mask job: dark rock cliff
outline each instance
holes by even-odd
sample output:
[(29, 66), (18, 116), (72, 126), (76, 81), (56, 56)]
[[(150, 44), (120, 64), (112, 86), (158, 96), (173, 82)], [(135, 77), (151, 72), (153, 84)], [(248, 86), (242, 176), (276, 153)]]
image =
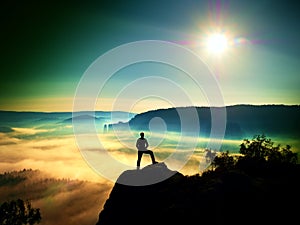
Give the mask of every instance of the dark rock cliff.
[[(216, 172), (210, 172), (202, 175), (196, 174), (192, 176), (185, 176), (178, 172), (169, 170), (163, 162), (155, 165), (150, 165), (140, 170), (134, 170), (126, 171), (121, 174), (104, 206), (104, 209), (100, 212), (98, 221), (96, 225), (108, 225), (121, 224), (125, 225), (146, 224), (235, 224), (265, 223), (268, 224), (282, 222), (286, 224), (291, 224), (296, 217), (297, 209), (294, 205), (299, 203), (299, 179), (300, 171), (299, 166), (295, 169), (282, 170), (261, 175), (249, 175), (242, 171), (235, 170), (218, 173)], [(154, 177), (160, 177), (159, 174), (167, 175), (168, 178), (160, 182), (148, 185), (125, 185), (124, 183), (138, 184), (141, 178), (144, 183), (149, 177), (150, 181)], [(154, 176), (155, 172), (158, 176)]]

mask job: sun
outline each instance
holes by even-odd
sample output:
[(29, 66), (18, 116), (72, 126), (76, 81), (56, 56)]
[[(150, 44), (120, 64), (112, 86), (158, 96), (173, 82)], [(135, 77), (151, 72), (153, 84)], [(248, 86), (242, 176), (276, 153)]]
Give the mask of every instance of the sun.
[(219, 33), (215, 33), (210, 35), (209, 35), (206, 42), (207, 49), (210, 53), (219, 54), (223, 53), (228, 47), (228, 40), (225, 34)]

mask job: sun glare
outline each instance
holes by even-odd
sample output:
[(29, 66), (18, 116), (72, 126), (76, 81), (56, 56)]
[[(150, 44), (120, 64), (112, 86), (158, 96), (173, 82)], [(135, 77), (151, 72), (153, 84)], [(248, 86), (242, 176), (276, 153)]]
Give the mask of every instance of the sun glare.
[(218, 54), (223, 52), (227, 49), (228, 45), (228, 41), (225, 35), (223, 34), (217, 33), (209, 36), (206, 43), (208, 51), (213, 53)]

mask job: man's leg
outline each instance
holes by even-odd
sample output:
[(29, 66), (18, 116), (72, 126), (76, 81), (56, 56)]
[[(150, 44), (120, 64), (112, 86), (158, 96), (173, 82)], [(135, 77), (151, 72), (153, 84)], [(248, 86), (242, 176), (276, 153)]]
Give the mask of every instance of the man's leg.
[(143, 152), (139, 151), (138, 152), (138, 156), (137, 163), (137, 167), (140, 167), (141, 157), (142, 159)]
[(157, 163), (154, 156), (153, 151), (149, 150), (147, 150), (147, 153), (150, 154), (151, 158), (153, 164)]

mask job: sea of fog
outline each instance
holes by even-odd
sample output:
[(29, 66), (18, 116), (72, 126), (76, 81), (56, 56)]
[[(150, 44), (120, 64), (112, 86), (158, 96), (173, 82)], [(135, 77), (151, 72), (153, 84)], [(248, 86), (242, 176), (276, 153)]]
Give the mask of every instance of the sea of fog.
[[(121, 131), (115, 130), (107, 131), (108, 125), (112, 123), (125, 122), (133, 118), (135, 114), (124, 112), (97, 112), (83, 114), (78, 116), (71, 113), (50, 113), (28, 112), (6, 112), (2, 111), (0, 119), (0, 155), (1, 159), (0, 166), (0, 172), (26, 168), (44, 170), (55, 176), (97, 181), (101, 179), (114, 181), (122, 170), (135, 168), (137, 155), (135, 144), (140, 131), (134, 130)], [(171, 169), (177, 170), (187, 175), (200, 173), (209, 166), (205, 158), (206, 148), (218, 152), (228, 151), (232, 153), (238, 153), (240, 145), (243, 140), (230, 140), (226, 139), (218, 140), (197, 136), (187, 136), (177, 132), (160, 132), (154, 129), (145, 132), (145, 136), (150, 144), (149, 149), (153, 150), (158, 161), (163, 162)], [(298, 140), (286, 140), (276, 137), (273, 141), (283, 144), (288, 144), (297, 149), (299, 145)], [(152, 163), (147, 155), (142, 158), (142, 167)], [(103, 171), (109, 170), (116, 166), (114, 176), (103, 174)], [(78, 121), (77, 129), (74, 129), (74, 121)], [(92, 126), (87, 126), (92, 122)], [(244, 137), (250, 139), (253, 137)]]

